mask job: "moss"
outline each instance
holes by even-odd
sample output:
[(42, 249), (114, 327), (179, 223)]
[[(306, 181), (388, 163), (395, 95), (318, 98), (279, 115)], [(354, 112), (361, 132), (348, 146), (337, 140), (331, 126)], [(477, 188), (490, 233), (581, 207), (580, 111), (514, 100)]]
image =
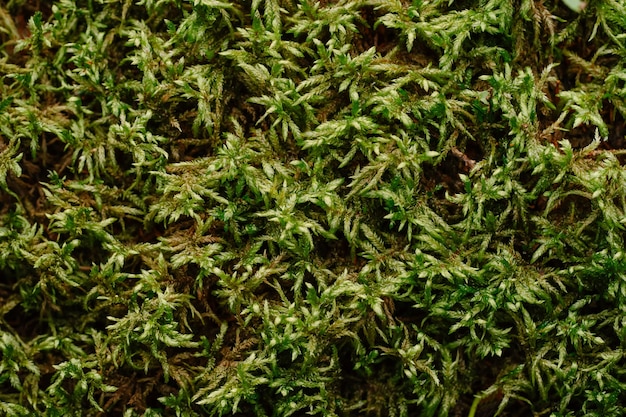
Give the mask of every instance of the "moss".
[(7, 2), (0, 11), (0, 415), (80, 415), (437, 416), (622, 416), (626, 381), (624, 366), (626, 289), (624, 243), (625, 182), (624, 157), (625, 7), (616, 1), (580, 3), (551, 1), (341, 1), (275, 0), (226, 2), (209, 0), (59, 1), (45, 3)]

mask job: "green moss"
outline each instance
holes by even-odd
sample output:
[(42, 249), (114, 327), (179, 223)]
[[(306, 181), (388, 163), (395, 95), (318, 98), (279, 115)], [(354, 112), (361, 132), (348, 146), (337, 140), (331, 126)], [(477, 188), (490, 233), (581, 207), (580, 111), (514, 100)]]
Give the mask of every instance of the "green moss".
[(626, 322), (624, 125), (626, 116), (625, 6), (616, 1), (591, 2), (586, 7), (561, 1), (358, 1), (262, 0), (227, 2), (209, 0), (73, 1), (38, 2), (10, 1), (0, 8), (0, 414), (63, 416), (323, 415), (328, 416), (619, 416), (624, 415)]

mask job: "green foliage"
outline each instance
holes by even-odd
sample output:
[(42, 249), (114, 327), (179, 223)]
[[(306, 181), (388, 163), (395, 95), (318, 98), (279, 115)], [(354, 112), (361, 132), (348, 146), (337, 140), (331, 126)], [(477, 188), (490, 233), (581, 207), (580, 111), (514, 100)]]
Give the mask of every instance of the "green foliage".
[(0, 414), (11, 416), (174, 416), (226, 415), (421, 416), (620, 416), (624, 414), (626, 323), (625, 189), (626, 8), (618, 1), (475, 1), (147, 0), (135, 1), (39, 2), (10, 1), (0, 7)]

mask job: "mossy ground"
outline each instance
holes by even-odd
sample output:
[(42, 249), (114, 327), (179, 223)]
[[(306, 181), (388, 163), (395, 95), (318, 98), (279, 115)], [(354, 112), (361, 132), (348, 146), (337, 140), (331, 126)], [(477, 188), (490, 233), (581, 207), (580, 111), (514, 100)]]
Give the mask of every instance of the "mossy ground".
[(560, 1), (252, 0), (9, 1), (0, 4), (0, 414), (11, 416), (191, 416), (214, 415), (269, 416), (623, 416), (626, 399), (626, 301), (624, 128), (626, 113), (626, 6), (621, 1), (597, 0), (576, 12)]

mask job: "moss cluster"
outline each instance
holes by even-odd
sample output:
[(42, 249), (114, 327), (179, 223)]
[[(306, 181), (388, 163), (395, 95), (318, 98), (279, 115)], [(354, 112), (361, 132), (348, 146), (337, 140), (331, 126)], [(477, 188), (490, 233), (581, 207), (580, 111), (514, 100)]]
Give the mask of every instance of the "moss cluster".
[(617, 0), (577, 2), (518, 0), (234, 0), (70, 0), (42, 1), (10, 0), (0, 5), (0, 410), (2, 416), (305, 416), (623, 416), (626, 402), (626, 169), (623, 165), (626, 103), (626, 4)]

